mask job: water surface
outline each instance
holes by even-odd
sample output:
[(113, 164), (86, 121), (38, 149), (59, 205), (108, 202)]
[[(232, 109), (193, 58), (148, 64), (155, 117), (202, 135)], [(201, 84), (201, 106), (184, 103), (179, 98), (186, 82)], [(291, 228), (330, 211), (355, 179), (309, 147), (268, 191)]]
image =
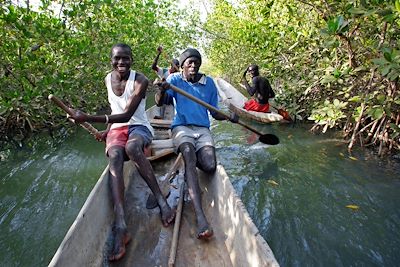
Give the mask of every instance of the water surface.
[[(357, 149), (351, 156), (347, 153), (345, 145), (328, 135), (311, 135), (305, 127), (284, 125), (265, 126), (255, 125), (261, 132), (277, 134), (281, 140), (280, 145), (270, 146), (249, 142), (252, 137), (250, 133), (229, 122), (213, 122), (212, 129), (215, 134), (218, 159), (224, 166), (234, 186), (260, 231), (271, 247), (279, 263), (283, 266), (396, 266), (400, 260), (400, 173), (398, 161), (378, 158), (368, 151)], [(0, 253), (2, 266), (46, 266), (49, 262), (107, 163), (104, 153), (104, 144), (98, 142), (82, 130), (62, 142), (45, 136), (32, 148), (21, 149), (0, 163)], [(355, 205), (360, 208), (356, 210), (346, 208), (347, 205)]]

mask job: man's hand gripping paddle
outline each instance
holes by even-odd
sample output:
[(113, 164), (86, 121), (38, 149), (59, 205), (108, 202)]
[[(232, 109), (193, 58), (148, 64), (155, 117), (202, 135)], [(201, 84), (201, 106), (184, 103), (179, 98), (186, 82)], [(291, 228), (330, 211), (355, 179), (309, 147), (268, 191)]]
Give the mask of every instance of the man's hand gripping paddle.
[[(169, 88), (178, 93), (205, 107), (211, 111), (218, 113), (223, 116), (227, 119), (230, 120), (230, 116), (211, 105), (203, 101), (175, 86), (171, 84), (169, 84)], [(259, 141), (265, 144), (272, 145), (280, 144), (279, 143), (279, 139), (276, 135), (272, 134), (265, 134), (261, 133), (252, 127), (243, 122), (239, 120), (237, 123), (249, 130), (259, 135)]]
[[(69, 115), (74, 115), (74, 112), (68, 107), (57, 97), (52, 94), (51, 93), (48, 97), (48, 99), (54, 103), (67, 113)], [(99, 131), (89, 123), (88, 122), (87, 122), (80, 123), (80, 127), (81, 126), (91, 134), (96, 137), (97, 136), (99, 135)]]

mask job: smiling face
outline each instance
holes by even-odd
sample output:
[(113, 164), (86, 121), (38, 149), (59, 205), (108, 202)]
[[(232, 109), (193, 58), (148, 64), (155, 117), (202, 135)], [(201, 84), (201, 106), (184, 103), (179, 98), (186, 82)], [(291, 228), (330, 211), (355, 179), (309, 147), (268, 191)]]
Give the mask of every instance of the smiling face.
[(184, 62), (182, 66), (183, 72), (183, 73), (188, 80), (190, 80), (194, 79), (199, 71), (199, 69), (201, 65), (201, 61), (199, 58), (195, 57), (188, 57)]
[(125, 47), (124, 47), (117, 46), (112, 49), (111, 58), (111, 63), (114, 71), (118, 72), (121, 76), (122, 76), (130, 71), (130, 68), (132, 64), (132, 55), (131, 50)]

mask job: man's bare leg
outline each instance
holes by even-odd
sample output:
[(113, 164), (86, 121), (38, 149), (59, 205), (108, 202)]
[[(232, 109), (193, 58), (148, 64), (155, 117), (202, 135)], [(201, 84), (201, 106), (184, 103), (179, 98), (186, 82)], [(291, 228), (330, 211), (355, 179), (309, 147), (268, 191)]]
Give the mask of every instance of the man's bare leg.
[(121, 259), (125, 254), (126, 250), (125, 245), (129, 242), (131, 238), (128, 232), (125, 220), (124, 205), (124, 182), (123, 177), (124, 151), (124, 147), (114, 146), (109, 149), (108, 152), (110, 169), (109, 170), (110, 175), (109, 180), (109, 186), (110, 186), (115, 216), (115, 224), (113, 228), (113, 238), (114, 242), (111, 254), (109, 257), (110, 262)]
[(132, 135), (129, 139), (126, 146), (126, 151), (130, 159), (134, 162), (137, 167), (139, 172), (153, 193), (157, 201), (158, 205), (160, 209), (161, 217), (162, 222), (165, 227), (169, 226), (175, 219), (175, 210), (171, 209), (161, 191), (158, 184), (152, 167), (149, 161), (145, 156), (143, 150), (143, 138), (139, 135)]
[(187, 182), (188, 186), (189, 194), (192, 200), (195, 212), (198, 230), (197, 239), (207, 239), (213, 236), (213, 230), (210, 226), (206, 218), (202, 207), (201, 198), (201, 192), (199, 184), (198, 179), (196, 168), (197, 159), (194, 146), (189, 143), (184, 143), (179, 146), (179, 149), (183, 156), (185, 164), (185, 175)]

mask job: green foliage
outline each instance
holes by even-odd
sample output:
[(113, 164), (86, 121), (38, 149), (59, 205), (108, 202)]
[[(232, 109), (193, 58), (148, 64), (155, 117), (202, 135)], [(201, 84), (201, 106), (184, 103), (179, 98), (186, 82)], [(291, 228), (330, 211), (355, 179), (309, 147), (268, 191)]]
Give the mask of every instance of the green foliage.
[(348, 31), (349, 27), (349, 22), (345, 20), (343, 16), (341, 15), (340, 15), (335, 18), (327, 21), (327, 27), (321, 31), (324, 33), (325, 33), (333, 35), (339, 34), (343, 34)]
[[(398, 96), (396, 90), (392, 96), (383, 102), (367, 95), (386, 95), (391, 82), (398, 86), (399, 69), (398, 42), (400, 36), (399, 25), (400, 4), (398, 0), (386, 1), (305, 1), (285, 0), (235, 1), (215, 0), (213, 13), (209, 16), (205, 25), (211, 41), (206, 44), (210, 60), (220, 73), (225, 73), (236, 82), (240, 82), (240, 75), (248, 64), (255, 63), (259, 65), (263, 76), (268, 76), (278, 93), (276, 101), (289, 107), (297, 107), (292, 113), (330, 127), (343, 126), (343, 118), (356, 118), (359, 105), (367, 101), (373, 101), (367, 107), (367, 114), (373, 118), (396, 113)], [(335, 99), (340, 102), (330, 103), (327, 99)], [(344, 106), (333, 103), (349, 103)]]
[(61, 123), (65, 123), (65, 119), (59, 120), (64, 113), (48, 102), (47, 97), (50, 93), (57, 95), (73, 106), (89, 112), (95, 112), (100, 108), (108, 105), (104, 83), (105, 74), (110, 70), (109, 56), (112, 45), (118, 42), (123, 42), (132, 46), (134, 61), (132, 68), (142, 72), (151, 79), (155, 77), (151, 67), (158, 46), (162, 44), (167, 58), (160, 58), (160, 64), (168, 65), (170, 59), (189, 45), (196, 45), (197, 32), (190, 22), (188, 12), (179, 9), (175, 1), (136, 0), (132, 1), (103, 1), (85, 0), (79, 1), (65, 0), (59, 3), (57, 13), (53, 12), (49, 5), (56, 2), (43, 0), (39, 12), (9, 4), (3, 4), (0, 8), (0, 37), (2, 41), (0, 49), (0, 81), (2, 89), (0, 93), (0, 121), (3, 137), (17, 135), (21, 141), (27, 132), (45, 127), (52, 128)]
[(382, 75), (383, 76), (387, 77), (390, 81), (393, 81), (399, 78), (400, 74), (400, 54), (399, 50), (395, 49), (386, 48), (382, 50), (383, 57), (376, 58), (371, 61), (378, 67), (378, 69)]
[[(234, 83), (239, 83), (245, 68), (252, 63), (258, 64), (262, 75), (268, 77), (277, 95), (275, 100), (299, 119), (308, 118), (324, 128), (343, 127), (345, 121), (354, 127), (354, 123), (361, 115), (363, 124), (375, 120), (387, 120), (381, 126), (396, 136), (399, 130), (395, 127), (400, 110), (399, 87), (400, 59), (399, 55), (400, 25), (400, 0), (349, 0), (300, 1), (296, 0), (219, 0), (207, 1), (212, 8), (205, 23), (199, 23), (199, 14), (179, 9), (175, 1), (146, 1), (64, 0), (61, 9), (55, 15), (50, 8), (53, 1), (42, 0), (41, 13), (7, 4), (0, 7), (0, 37), (3, 41), (0, 50), (1, 61), (0, 66), (0, 123), (4, 133), (12, 134), (19, 140), (24, 138), (23, 133), (45, 127), (51, 128), (58, 124), (63, 113), (48, 103), (47, 96), (51, 92), (66, 100), (75, 107), (83, 108), (89, 112), (95, 112), (99, 107), (107, 105), (103, 81), (105, 74), (110, 70), (109, 61), (110, 47), (117, 42), (125, 42), (132, 46), (134, 57), (134, 68), (151, 78), (155, 77), (150, 67), (158, 45), (163, 45), (167, 58), (160, 58), (160, 65), (168, 65), (170, 58), (179, 56), (177, 52), (188, 46), (198, 46), (197, 41), (202, 40), (206, 56), (203, 67), (213, 75), (224, 75)], [(360, 106), (366, 107), (362, 115)]]
[(331, 103), (328, 99), (324, 101), (324, 105), (323, 107), (319, 107), (313, 110), (312, 113), (308, 119), (315, 121), (315, 122), (320, 125), (325, 127), (323, 127), (323, 132), (325, 132), (329, 128), (327, 127), (332, 128), (336, 126), (343, 121), (341, 120), (347, 117), (343, 111), (345, 107), (346, 107), (348, 103), (347, 102), (343, 102), (337, 99), (333, 99), (335, 100)]

